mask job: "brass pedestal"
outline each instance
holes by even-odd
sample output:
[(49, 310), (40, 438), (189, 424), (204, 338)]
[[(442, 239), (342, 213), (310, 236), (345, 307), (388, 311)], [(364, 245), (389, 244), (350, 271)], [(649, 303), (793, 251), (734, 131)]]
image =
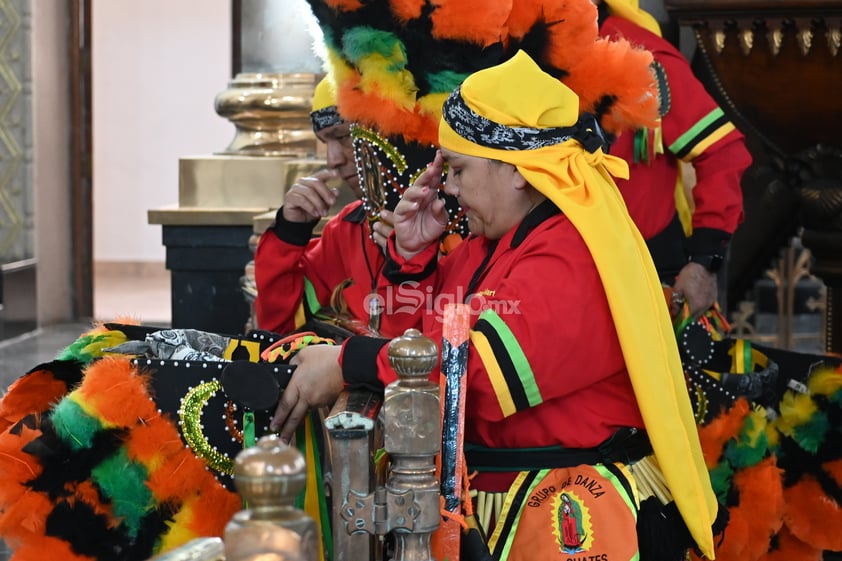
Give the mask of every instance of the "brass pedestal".
[(162, 225), (163, 242), (166, 247), (166, 266), (171, 271), (172, 284), (171, 301), (172, 327), (198, 329), (212, 332), (235, 334), (250, 328), (251, 308), (242, 290), (246, 266), (254, 259), (250, 243), (254, 230), (254, 217), (270, 213), (282, 205), (284, 192), (297, 178), (324, 167), (325, 161), (317, 159), (302, 159), (279, 156), (209, 155), (184, 157), (179, 161), (179, 204), (148, 211), (148, 223)]

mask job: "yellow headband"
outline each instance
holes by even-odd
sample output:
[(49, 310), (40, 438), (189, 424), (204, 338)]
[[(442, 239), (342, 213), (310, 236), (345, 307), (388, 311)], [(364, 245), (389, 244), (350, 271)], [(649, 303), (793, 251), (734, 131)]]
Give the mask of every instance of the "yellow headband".
[(335, 86), (330, 76), (325, 76), (317, 85), (315, 88), (312, 103), (312, 110), (313, 112), (333, 106), (337, 105)]
[[(539, 129), (563, 130), (579, 120), (577, 95), (560, 82), (542, 71), (529, 56), (521, 51), (506, 63), (471, 74), (453, 95), (462, 97), (452, 113), (447, 102), (439, 126), (440, 147), (464, 154), (512, 163), (533, 187), (556, 204), (580, 232), (593, 257), (603, 283), (635, 393), (651, 443), (677, 505), (696, 543), (707, 558), (714, 559), (712, 528), (718, 508), (704, 460), (676, 342), (660, 282), (646, 244), (631, 219), (612, 177), (627, 177), (628, 165), (621, 159), (605, 154), (600, 147), (589, 153), (577, 139), (561, 137), (562, 142), (541, 142)], [(505, 127), (521, 127), (508, 137), (533, 136), (535, 148), (510, 150), (495, 147), (487, 140), (506, 137), (492, 134), (479, 139), (473, 129), (458, 122), (466, 107), (483, 118)]]
[(338, 111), (336, 97), (335, 85), (330, 76), (325, 76), (317, 85), (314, 91), (311, 114), (310, 112), (311, 123), (314, 132), (318, 132), (324, 129), (345, 122)]
[(650, 14), (640, 8), (638, 0), (603, 0), (608, 7), (611, 14), (636, 24), (659, 36), (662, 36), (659, 22)]

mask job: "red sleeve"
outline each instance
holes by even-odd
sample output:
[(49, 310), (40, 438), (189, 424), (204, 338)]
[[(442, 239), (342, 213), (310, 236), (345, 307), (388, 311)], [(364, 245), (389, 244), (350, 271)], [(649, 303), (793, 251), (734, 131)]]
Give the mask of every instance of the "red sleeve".
[(311, 230), (315, 224), (303, 225), (286, 223), (273, 225), (261, 235), (255, 255), (255, 277), (257, 288), (255, 312), (259, 328), (280, 333), (289, 332), (296, 327), (295, 314), (302, 303), (312, 314), (328, 303), (334, 287), (344, 280), (343, 244), (358, 243), (357, 239), (350, 240), (342, 231), (352, 226), (342, 219), (360, 203), (352, 203), (327, 222), (320, 237), (309, 240), (304, 236), (304, 228)]
[(662, 119), (664, 147), (680, 159), (691, 164), (695, 170), (696, 181), (693, 191), (695, 210), (693, 216), (693, 227), (717, 229), (733, 234), (743, 217), (742, 191), (740, 182), (745, 169), (751, 164), (751, 157), (746, 147), (743, 134), (722, 116), (718, 124), (712, 116), (723, 112), (694, 75), (690, 66), (679, 52), (655, 51), (655, 59), (665, 70), (669, 81), (670, 101), (669, 111)]
[[(304, 277), (301, 266), (307, 246), (301, 246), (282, 241), (277, 237), (272, 229), (268, 229), (261, 235), (255, 255), (255, 279), (257, 287), (257, 296), (255, 302), (255, 314), (258, 328), (279, 333), (287, 333), (295, 327), (294, 317), (304, 292)], [(317, 244), (318, 240), (312, 240), (309, 244)]]
[[(751, 161), (742, 133), (733, 126), (717, 103), (694, 74), (688, 61), (671, 43), (619, 17), (608, 17), (599, 30), (604, 37), (624, 38), (651, 51), (656, 64), (664, 71), (667, 89), (660, 94), (666, 111), (662, 118), (663, 147), (665, 152), (649, 164), (642, 163), (634, 165), (628, 187), (624, 189), (624, 197), (639, 197), (628, 206), (635, 220), (646, 223), (653, 211), (651, 205), (671, 205), (661, 211), (656, 230), (643, 233), (648, 236), (658, 232), (674, 215), (674, 204), (669, 202), (676, 177), (678, 160), (692, 164), (695, 173), (693, 229), (703, 230), (701, 244), (708, 245), (730, 238), (743, 218), (741, 178)], [(624, 154), (617, 153), (631, 162), (631, 132), (622, 135)], [(651, 193), (660, 200), (647, 202), (644, 193)], [(651, 180), (671, 183), (657, 186), (645, 184)]]

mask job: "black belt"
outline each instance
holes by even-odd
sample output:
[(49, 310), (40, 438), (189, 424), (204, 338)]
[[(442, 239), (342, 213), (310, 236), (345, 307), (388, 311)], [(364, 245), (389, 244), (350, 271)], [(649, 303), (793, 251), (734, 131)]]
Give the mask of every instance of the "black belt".
[(490, 448), (468, 443), (463, 444), (467, 466), (470, 471), (490, 472), (528, 471), (620, 462), (626, 464), (639, 460), (652, 453), (652, 448), (645, 430), (633, 428), (623, 428), (599, 445), (592, 448), (564, 448), (559, 446), (532, 448)]

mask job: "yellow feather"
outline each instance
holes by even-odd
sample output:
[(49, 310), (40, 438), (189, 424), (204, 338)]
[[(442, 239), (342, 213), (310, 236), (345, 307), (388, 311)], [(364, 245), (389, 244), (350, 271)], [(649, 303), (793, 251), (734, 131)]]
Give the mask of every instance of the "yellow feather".
[(418, 99), (418, 103), (421, 108), (423, 113), (433, 115), (439, 118), (442, 112), (442, 106), (448, 95), (447, 93), (431, 93)]
[(842, 386), (842, 372), (829, 369), (825, 369), (816, 372), (809, 378), (808, 386), (812, 394), (830, 396), (837, 392)]
[(765, 410), (761, 408), (755, 408), (749, 415), (751, 428), (745, 433), (748, 440), (748, 444), (752, 447), (756, 445), (761, 435), (765, 434), (765, 431), (767, 423)]
[(784, 396), (780, 403), (780, 416), (776, 424), (781, 432), (788, 436), (793, 436), (795, 428), (807, 422), (817, 412), (817, 407), (809, 395), (802, 394), (788, 391)]
[(194, 508), (195, 496), (183, 504), (181, 509), (175, 515), (172, 521), (167, 521), (168, 531), (160, 538), (160, 547), (158, 553), (170, 550), (180, 546), (198, 537), (189, 527), (194, 517)]

